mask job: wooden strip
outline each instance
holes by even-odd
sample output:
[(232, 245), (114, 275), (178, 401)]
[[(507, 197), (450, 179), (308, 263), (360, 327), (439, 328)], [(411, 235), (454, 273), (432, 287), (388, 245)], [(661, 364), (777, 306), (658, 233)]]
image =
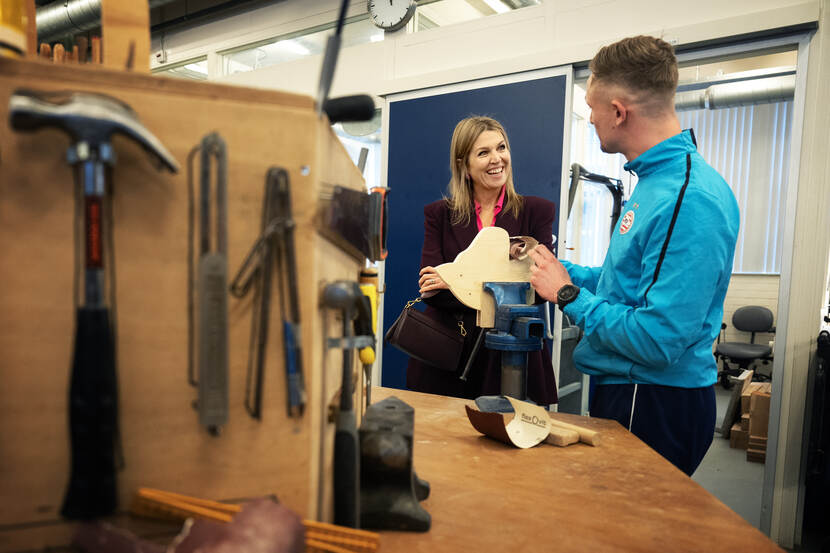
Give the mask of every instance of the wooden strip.
[(91, 40), (91, 63), (98, 64), (100, 65), (102, 62), (102, 52), (101, 37), (94, 36)]
[(379, 541), (379, 534), (371, 531), (350, 528), (328, 523), (310, 520), (304, 520), (303, 522), (307, 529), (308, 528), (344, 535), (353, 536), (358, 536), (375, 541)]
[(340, 546), (359, 553), (372, 553), (378, 549), (378, 543), (370, 541), (338, 537), (333, 537), (327, 534), (312, 531), (307, 529), (306, 534), (306, 540), (312, 539), (319, 542), (330, 543)]
[(231, 522), (233, 515), (212, 509), (190, 504), (187, 502), (172, 498), (160, 498), (136, 496), (133, 503), (151, 509), (157, 509), (161, 511), (179, 515), (183, 519), (195, 517), (222, 522)]
[(576, 425), (564, 422), (551, 417), (551, 423), (563, 428), (575, 431), (579, 434), (580, 441), (593, 446), (598, 446), (600, 442), (600, 436), (598, 432)]
[(149, 8), (147, 1), (123, 0), (103, 0), (101, 4), (101, 20), (103, 44), (103, 62), (105, 66), (115, 69), (124, 70), (134, 70), (145, 73), (149, 72), (150, 33)]
[(38, 46), (36, 24), (36, 11), (35, 0), (23, 0), (25, 4), (26, 14), (26, 26), (27, 48), (27, 57), (32, 58), (37, 57), (38, 53)]
[(65, 59), (65, 50), (64, 46), (60, 43), (56, 43), (53, 48), (52, 57), (54, 63), (60, 63), (58, 64), (64, 63)]
[(51, 47), (48, 43), (40, 43), (40, 49), (39, 53), (41, 57), (47, 60), (51, 60), (52, 56)]
[[(286, 92), (180, 79), (155, 76), (133, 72), (115, 71), (91, 65), (96, 63), (100, 64), (100, 37), (92, 37), (90, 65), (83, 67), (50, 67), (48, 78), (62, 81), (63, 88), (75, 85), (86, 87), (95, 86), (142, 91), (154, 94), (177, 94), (195, 99), (214, 100), (221, 98), (223, 102), (239, 102), (247, 105), (256, 104), (275, 105), (285, 107), (308, 109), (314, 109), (314, 101), (308, 96)], [(44, 78), (43, 66), (12, 58), (0, 58), (0, 74), (11, 79), (26, 81)]]
[(240, 505), (224, 503), (185, 495), (167, 491), (150, 488), (140, 488), (136, 493), (141, 497), (161, 500), (170, 499), (230, 514), (235, 514), (243, 510)]
[(580, 439), (579, 433), (574, 430), (564, 428), (553, 425), (545, 441), (550, 444), (562, 447), (578, 442)]
[(336, 546), (335, 545), (311, 539), (306, 539), (306, 553), (312, 553), (319, 551), (330, 553), (353, 553), (352, 550)]
[(87, 37), (82, 35), (82, 36), (77, 37), (76, 42), (78, 49), (78, 61), (81, 63), (86, 63), (88, 60), (88, 51), (89, 45)]

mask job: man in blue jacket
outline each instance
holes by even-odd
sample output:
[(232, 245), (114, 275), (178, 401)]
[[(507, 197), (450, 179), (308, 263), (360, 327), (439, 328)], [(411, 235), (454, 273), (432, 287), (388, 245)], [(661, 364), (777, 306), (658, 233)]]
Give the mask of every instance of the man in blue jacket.
[(591, 120), (605, 153), (622, 153), (628, 161), (624, 167), (640, 179), (616, 227), (602, 267), (584, 267), (564, 261), (560, 263), (547, 249), (539, 248), (530, 253), (535, 263), (531, 283), (542, 297), (557, 304), (585, 332), (573, 355), (577, 369), (593, 376), (596, 384), (590, 410), (592, 416), (615, 419), (687, 474), (693, 474), (713, 440), (716, 412), (714, 386), (718, 372), (711, 348), (721, 326), (724, 299), (729, 283), (739, 225), (739, 207), (727, 183), (698, 153), (692, 131), (682, 131), (674, 109), (674, 95), (678, 80), (677, 63), (671, 46), (658, 38), (637, 36), (603, 47), (591, 61), (586, 100), (591, 109)]

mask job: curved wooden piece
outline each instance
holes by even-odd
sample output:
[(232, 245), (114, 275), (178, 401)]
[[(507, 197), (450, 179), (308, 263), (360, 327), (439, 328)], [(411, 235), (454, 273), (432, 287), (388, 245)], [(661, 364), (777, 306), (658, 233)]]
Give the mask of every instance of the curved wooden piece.
[[(493, 296), (483, 290), (483, 282), (529, 282), (531, 273), (530, 269), (532, 261), (529, 257), (519, 260), (509, 259), (510, 239), (506, 230), (499, 227), (485, 227), (476, 236), (468, 248), (458, 254), (453, 262), (441, 264), (435, 268), (437, 273), (448, 285), (455, 297), (465, 305), (478, 311), (477, 325), (483, 328), (490, 328), (494, 327), (495, 305)], [(531, 287), (527, 299), (528, 303), (534, 302), (535, 293)]]

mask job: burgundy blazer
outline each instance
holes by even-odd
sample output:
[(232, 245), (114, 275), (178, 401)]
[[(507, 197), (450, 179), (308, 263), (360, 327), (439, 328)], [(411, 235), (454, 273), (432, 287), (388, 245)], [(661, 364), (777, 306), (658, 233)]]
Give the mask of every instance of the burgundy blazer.
[[(501, 352), (489, 350), (482, 346), (474, 361), (467, 382), (459, 380), (460, 371), (447, 371), (410, 359), (407, 368), (407, 388), (418, 391), (473, 399), (481, 395), (495, 395), (500, 394)], [(458, 254), (469, 246), (478, 231), (475, 217), (466, 225), (452, 225), (450, 209), (444, 199), (424, 206), (425, 233), (420, 266), (434, 266), (453, 261)], [(540, 197), (525, 196), (522, 208), (518, 218), (501, 211), (496, 217), (494, 225), (504, 228), (510, 236), (531, 236), (551, 250), (555, 204)], [(425, 301), (427, 313), (454, 328), (457, 324), (456, 315), (462, 316), (468, 333), (462, 359), (466, 361), (480, 329), (475, 326), (475, 311), (461, 304), (449, 291), (444, 290)], [(528, 396), (539, 404), (557, 403), (556, 387), (549, 350), (546, 344), (543, 350), (528, 353)]]

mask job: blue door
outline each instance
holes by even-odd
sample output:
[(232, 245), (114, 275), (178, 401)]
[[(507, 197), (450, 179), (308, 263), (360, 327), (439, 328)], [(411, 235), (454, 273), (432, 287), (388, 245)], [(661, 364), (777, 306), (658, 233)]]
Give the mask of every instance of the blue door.
[[(449, 150), (453, 129), (458, 121), (470, 115), (485, 115), (498, 119), (506, 129), (510, 143), (514, 183), (519, 194), (544, 197), (557, 204), (557, 217), (554, 223), (554, 233), (559, 227), (559, 207), (562, 172), (563, 137), (566, 119), (566, 93), (569, 80), (566, 74), (538, 77), (501, 84), (491, 84), (495, 79), (481, 81), (481, 87), (459, 91), (430, 91), (389, 99), (387, 184), (390, 189), (387, 245), (389, 253), (385, 266), (384, 333), (395, 320), (406, 302), (418, 296), (418, 275), (423, 237), (423, 207), (445, 195), (450, 177)], [(382, 386), (405, 389), (407, 355), (387, 345), (383, 349)]]

